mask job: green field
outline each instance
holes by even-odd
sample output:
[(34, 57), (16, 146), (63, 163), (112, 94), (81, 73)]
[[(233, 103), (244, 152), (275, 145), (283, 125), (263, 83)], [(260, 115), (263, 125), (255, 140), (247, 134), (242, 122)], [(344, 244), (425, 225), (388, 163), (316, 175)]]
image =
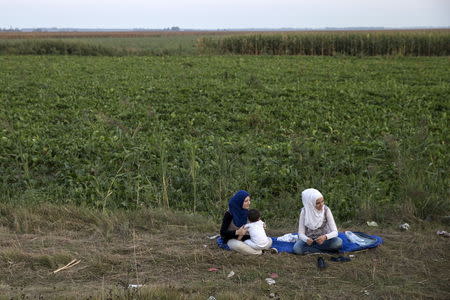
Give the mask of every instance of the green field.
[(325, 56), (340, 56), (344, 55), (361, 57), (368, 56), (450, 56), (450, 29), (436, 29), (434, 30), (392, 30), (370, 31), (301, 31), (277, 32), (271, 31), (263, 32), (227, 31), (187, 31), (183, 32), (173, 31), (87, 32), (0, 32), (0, 55), (68, 55), (101, 56), (188, 55), (220, 55), (227, 54), (250, 55), (302, 55)]
[(391, 56), (450, 56), (450, 33), (446, 30), (419, 31), (360, 31), (356, 32), (346, 31), (316, 32), (287, 33), (283, 34), (275, 33), (236, 35), (219, 38), (215, 37), (206, 37), (199, 39), (198, 47), (212, 53), (227, 54), (272, 55), (298, 55), (333, 56), (337, 55), (370, 56), (386, 55)]
[[(0, 299), (206, 299), (213, 295), (216, 299), (389, 298), (449, 298), (448, 239), (435, 233), (439, 230), (449, 230), (448, 218), (450, 214), (449, 155), (450, 60), (448, 54), (448, 30), (436, 31), (361, 33), (301, 33), (290, 36), (261, 33), (238, 34), (152, 33), (4, 33), (0, 38)], [(253, 195), (252, 207), (260, 209), (270, 237), (297, 231), (301, 190), (311, 187), (321, 190), (335, 217), (339, 231), (360, 231), (381, 236), (385, 243), (376, 249), (359, 253), (347, 263), (330, 262), (325, 272), (316, 270), (316, 256), (297, 256), (285, 253), (250, 257), (219, 249), (209, 236), (217, 234), (228, 200), (236, 190), (246, 189)], [(269, 286), (264, 279), (277, 272), (276, 284)], [(398, 223), (408, 221), (412, 229), (400, 232)], [(59, 272), (53, 272), (75, 260), (77, 264)], [(368, 220), (377, 220), (379, 227), (367, 227)], [(129, 288), (130, 284), (144, 284), (140, 290)], [(313, 56), (291, 56), (270, 54), (304, 54)]]
[(0, 169), (2, 173), (0, 185), (1, 202), (24, 204), (47, 202), (77, 204), (101, 209), (147, 207), (164, 207), (219, 216), (226, 207), (227, 200), (238, 189), (249, 189), (265, 218), (296, 217), (300, 208), (299, 194), (304, 188), (315, 187), (322, 191), (326, 200), (339, 220), (382, 220), (398, 214), (421, 217), (448, 214), (450, 209), (448, 182), (449, 166), (448, 145), (449, 129), (450, 61), (448, 57), (408, 58), (305, 57), (299, 56), (218, 56), (88, 57), (66, 56), (0, 56)]
[(145, 37), (92, 37), (62, 38), (26, 39), (0, 39), (0, 54), (64, 54), (60, 49), (80, 48), (84, 50), (73, 54), (80, 55), (102, 55), (115, 56), (138, 55), (190, 55), (197, 54), (198, 50), (196, 44), (199, 37), (205, 37), (205, 35), (192, 35), (164, 36)]

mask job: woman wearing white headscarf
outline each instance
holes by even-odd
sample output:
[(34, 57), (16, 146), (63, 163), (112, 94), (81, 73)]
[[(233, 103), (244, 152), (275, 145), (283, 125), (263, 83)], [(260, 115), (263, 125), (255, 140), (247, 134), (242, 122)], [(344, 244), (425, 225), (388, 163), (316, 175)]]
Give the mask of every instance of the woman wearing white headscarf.
[(298, 231), (299, 239), (295, 244), (293, 249), (295, 254), (301, 254), (327, 252), (337, 252), (342, 246), (342, 241), (338, 236), (338, 232), (331, 210), (325, 205), (323, 196), (318, 190), (311, 188), (302, 191), (302, 199), (303, 207), (300, 214)]

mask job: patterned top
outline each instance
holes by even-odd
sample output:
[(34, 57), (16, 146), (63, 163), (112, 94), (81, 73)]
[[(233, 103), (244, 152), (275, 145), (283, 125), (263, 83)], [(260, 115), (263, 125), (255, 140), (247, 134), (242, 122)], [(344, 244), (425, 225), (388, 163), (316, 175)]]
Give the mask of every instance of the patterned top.
[(305, 226), (305, 234), (308, 238), (309, 237), (314, 240), (320, 236), (328, 233), (327, 230), (327, 224), (328, 226), (327, 217), (327, 213), (328, 207), (324, 207), (325, 211), (324, 218), (322, 225), (318, 228), (314, 230), (311, 229)]
[(301, 210), (299, 221), (299, 228), (298, 230), (299, 238), (305, 242), (310, 238), (313, 240), (322, 235), (326, 235), (328, 240), (338, 236), (337, 228), (332, 214), (330, 209), (325, 205), (324, 208), (325, 211), (324, 216), (324, 220), (322, 224), (318, 229), (312, 230), (306, 227), (305, 224), (304, 209)]

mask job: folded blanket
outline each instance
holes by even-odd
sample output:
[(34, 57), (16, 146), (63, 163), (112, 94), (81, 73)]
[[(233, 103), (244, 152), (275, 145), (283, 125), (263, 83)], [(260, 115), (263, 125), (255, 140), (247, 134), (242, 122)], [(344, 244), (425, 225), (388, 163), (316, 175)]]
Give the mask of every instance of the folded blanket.
[[(350, 241), (344, 232), (339, 232), (337, 236), (343, 240), (343, 246), (339, 252), (341, 253), (357, 251), (370, 248), (374, 248), (383, 243), (383, 239), (381, 237), (373, 235), (368, 235), (364, 233), (358, 232), (353, 233), (370, 238), (375, 240), (374, 244), (363, 246), (359, 245)], [(279, 253), (280, 252), (284, 252), (293, 253), (293, 247), (298, 237), (295, 233), (290, 233), (278, 238), (271, 237), (273, 242), (272, 247), (277, 249)], [(220, 237), (216, 240), (219, 247), (226, 250), (230, 250), (227, 244), (223, 242), (222, 238)]]

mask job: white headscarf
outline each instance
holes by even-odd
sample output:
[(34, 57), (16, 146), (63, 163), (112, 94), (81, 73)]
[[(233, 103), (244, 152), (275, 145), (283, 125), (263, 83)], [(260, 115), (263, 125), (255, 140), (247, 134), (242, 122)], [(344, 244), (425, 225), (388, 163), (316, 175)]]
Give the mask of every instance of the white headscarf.
[(319, 228), (323, 224), (324, 216), (325, 209), (320, 210), (320, 211), (315, 208), (316, 202), (317, 199), (323, 197), (323, 196), (318, 190), (311, 188), (302, 191), (302, 201), (304, 208), (305, 226), (312, 230)]

